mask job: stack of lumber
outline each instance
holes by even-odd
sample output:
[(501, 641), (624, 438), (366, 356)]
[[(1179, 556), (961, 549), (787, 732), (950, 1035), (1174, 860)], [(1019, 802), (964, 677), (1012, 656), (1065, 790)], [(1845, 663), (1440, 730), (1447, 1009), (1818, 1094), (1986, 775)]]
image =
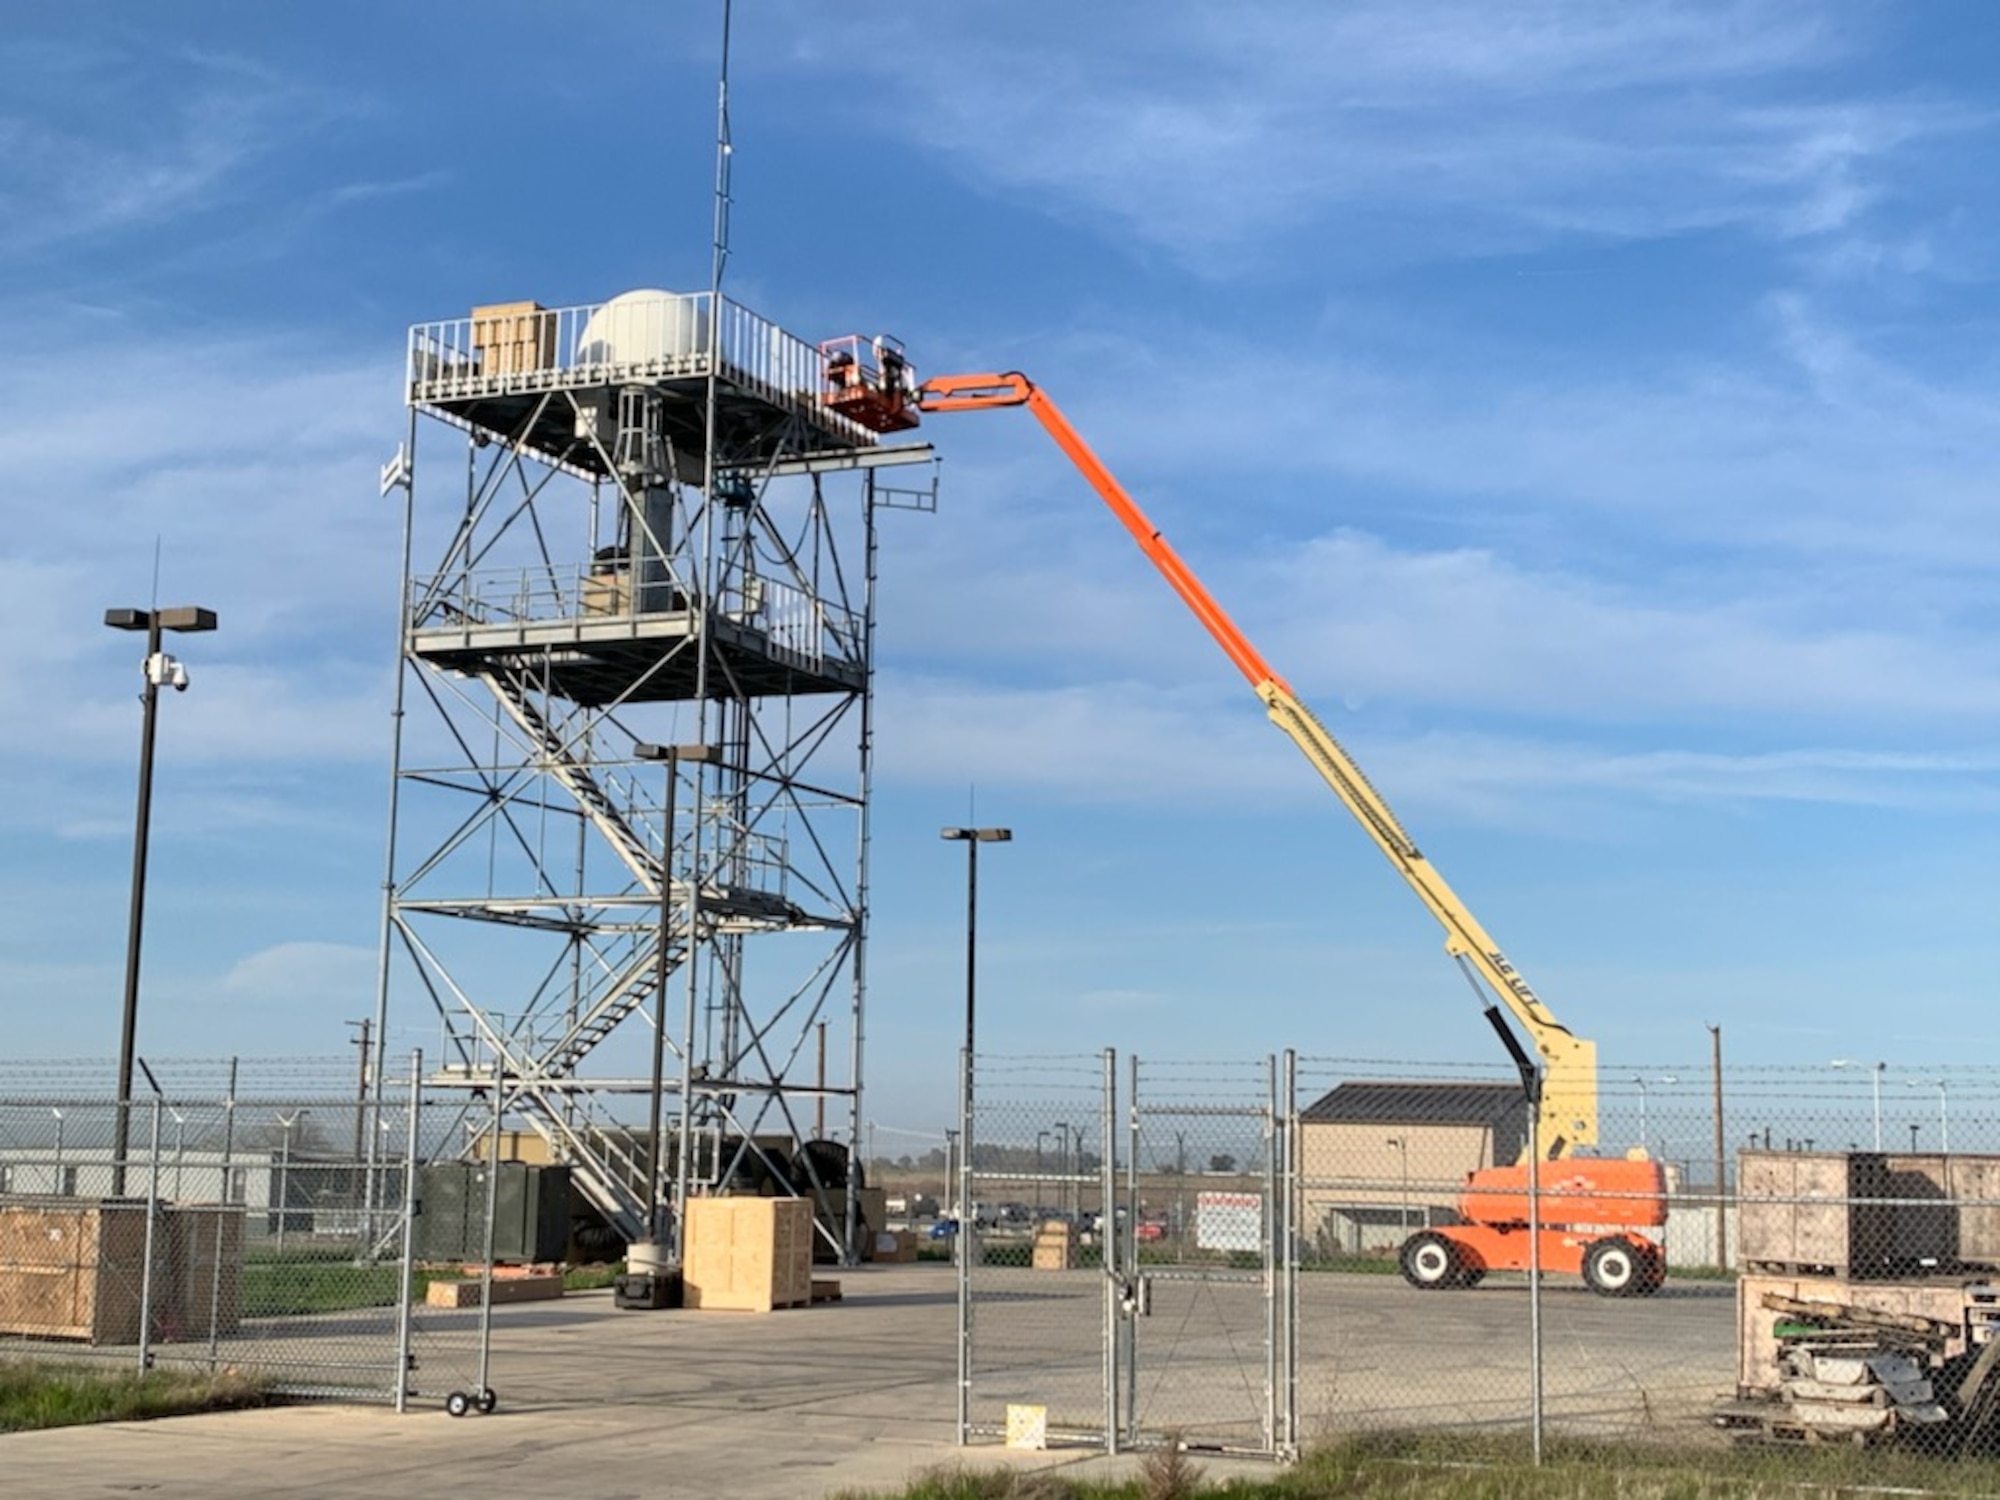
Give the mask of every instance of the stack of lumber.
[(1811, 1432), (1854, 1438), (1858, 1435), (1888, 1436), (1903, 1428), (1935, 1425), (1949, 1421), (1949, 1414), (1938, 1402), (1923, 1365), (1907, 1351), (1860, 1342), (1835, 1344), (1802, 1343), (1785, 1351), (1786, 1376), (1779, 1395), (1790, 1421)]
[(1934, 1319), (1817, 1299), (1801, 1299), (1766, 1292), (1761, 1305), (1778, 1315), (1780, 1383), (1774, 1399), (1728, 1401), (1718, 1408), (1715, 1421), (1747, 1441), (1870, 1443), (1950, 1422), (1951, 1414), (1938, 1400), (1926, 1369), (1943, 1355), (1952, 1329)]

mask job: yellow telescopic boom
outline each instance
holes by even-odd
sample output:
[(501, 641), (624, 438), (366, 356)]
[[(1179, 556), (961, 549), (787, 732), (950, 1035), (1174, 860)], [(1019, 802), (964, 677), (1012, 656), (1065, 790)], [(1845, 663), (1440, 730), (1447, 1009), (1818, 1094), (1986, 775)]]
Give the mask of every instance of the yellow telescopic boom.
[(946, 376), (923, 384), (916, 405), (930, 413), (1026, 406), (1097, 491), (1174, 590), (1249, 681), (1272, 720), (1303, 753), (1445, 930), (1445, 950), (1497, 996), (1527, 1033), (1542, 1062), (1540, 1139), (1549, 1158), (1571, 1155), (1598, 1142), (1596, 1048), (1559, 1023), (1444, 879), (1423, 855), (1351, 756), (1270, 667), (1041, 389), (1019, 373)]

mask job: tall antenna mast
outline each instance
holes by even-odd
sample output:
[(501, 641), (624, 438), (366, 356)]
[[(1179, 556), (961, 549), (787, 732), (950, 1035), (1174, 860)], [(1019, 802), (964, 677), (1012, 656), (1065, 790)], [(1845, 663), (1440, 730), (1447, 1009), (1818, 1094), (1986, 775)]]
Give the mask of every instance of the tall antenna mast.
[(732, 0), (723, 0), (720, 64), (718, 78), (716, 159), (712, 273), (710, 292), (719, 295), (729, 250), (730, 167), (733, 148), (730, 137), (728, 87), (732, 9)]

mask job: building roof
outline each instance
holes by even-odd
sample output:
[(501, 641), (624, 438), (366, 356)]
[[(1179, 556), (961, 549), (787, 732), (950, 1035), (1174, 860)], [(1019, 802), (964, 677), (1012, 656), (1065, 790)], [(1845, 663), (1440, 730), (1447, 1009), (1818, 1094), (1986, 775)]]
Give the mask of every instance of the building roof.
[(1304, 1122), (1417, 1125), (1456, 1125), (1499, 1126), (1524, 1109), (1524, 1096), (1518, 1084), (1456, 1082), (1356, 1081), (1341, 1084), (1308, 1106), (1300, 1116)]

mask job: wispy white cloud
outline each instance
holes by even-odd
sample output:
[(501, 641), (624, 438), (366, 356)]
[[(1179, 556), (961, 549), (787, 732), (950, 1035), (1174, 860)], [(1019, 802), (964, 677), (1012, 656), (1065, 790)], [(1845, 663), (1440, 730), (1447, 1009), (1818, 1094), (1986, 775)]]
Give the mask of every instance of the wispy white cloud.
[[(258, 198), (257, 168), (342, 119), (369, 112), (367, 97), (287, 76), (244, 55), (182, 47), (163, 57), (111, 46), (53, 48), (41, 42), (0, 43), (0, 70), (34, 83), (18, 92), (14, 108), (0, 107), (0, 254), (24, 255), (141, 232)], [(359, 183), (317, 194), (321, 210), (401, 189), (401, 183)]]
[[(1120, 14), (1065, 11), (1060, 48), (1030, 13), (923, 22), (927, 66), (903, 67), (906, 45), (857, 46), (848, 63), (879, 72), (880, 127), (925, 121), (921, 143), (988, 185), (1165, 248), (1217, 274), (1239, 274), (1265, 237), (1338, 219), (1326, 252), (1337, 257), (1361, 242), (1430, 257), (1527, 247), (1570, 235), (1618, 238), (1664, 236), (1729, 226), (1779, 237), (1821, 235), (1850, 226), (1875, 199), (1892, 161), (1915, 142), (1981, 124), (1979, 115), (1943, 101), (1897, 98), (1772, 98), (1868, 45), (1861, 19), (1783, 3), (1594, 6), (1567, 0), (1505, 6), (1401, 1), (1333, 7), (1152, 5), (1142, 32)], [(910, 22), (876, 23), (907, 44)]]
[[(895, 676), (883, 688), (883, 775), (894, 784), (977, 785), (1077, 804), (1262, 809), (1334, 807), (1333, 796), (1295, 749), (1269, 724), (1252, 697), (1125, 684), (1015, 689)], [(1739, 752), (1629, 745), (1554, 732), (1400, 731), (1328, 704), (1319, 715), (1406, 817), (1508, 827), (1554, 826), (1585, 804), (1664, 807), (1791, 803), (1986, 813), (2000, 811), (2000, 747), (1960, 751), (1817, 745)]]

